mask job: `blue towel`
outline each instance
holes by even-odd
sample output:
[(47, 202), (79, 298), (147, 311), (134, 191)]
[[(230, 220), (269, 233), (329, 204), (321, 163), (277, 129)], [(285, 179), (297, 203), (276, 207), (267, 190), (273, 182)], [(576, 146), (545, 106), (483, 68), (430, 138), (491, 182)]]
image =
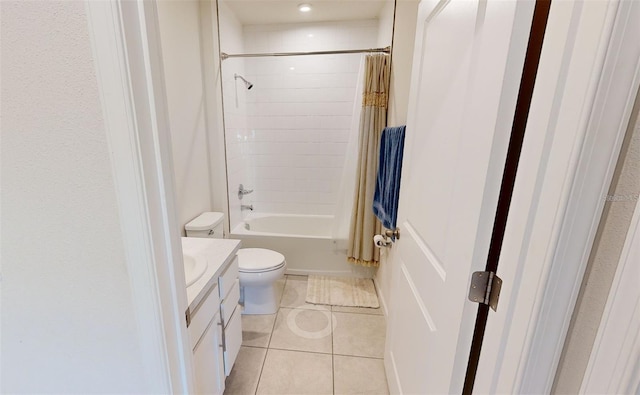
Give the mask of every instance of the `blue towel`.
[(373, 204), (373, 212), (378, 217), (385, 228), (393, 230), (396, 228), (402, 164), (405, 132), (406, 126), (401, 126), (397, 127), (386, 127), (382, 133), (380, 143), (380, 151), (376, 184)]

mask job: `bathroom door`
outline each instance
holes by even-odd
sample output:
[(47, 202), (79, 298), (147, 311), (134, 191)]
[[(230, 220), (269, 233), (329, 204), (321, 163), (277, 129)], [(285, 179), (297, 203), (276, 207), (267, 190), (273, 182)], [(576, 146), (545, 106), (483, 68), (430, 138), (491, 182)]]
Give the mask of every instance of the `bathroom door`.
[(487, 254), (530, 27), (534, 4), (530, 1), (423, 1), (419, 4), (398, 222), (401, 236), (389, 253), (389, 262), (392, 272), (385, 365), (392, 393), (423, 394), (460, 393), (463, 385), (477, 306), (466, 299), (472, 271), (483, 270)]

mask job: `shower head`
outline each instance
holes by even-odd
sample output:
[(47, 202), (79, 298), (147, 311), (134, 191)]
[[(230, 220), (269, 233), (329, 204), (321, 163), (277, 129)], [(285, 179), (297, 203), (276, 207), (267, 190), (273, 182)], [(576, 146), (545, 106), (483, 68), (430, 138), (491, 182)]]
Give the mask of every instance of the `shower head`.
[(234, 75), (234, 79), (241, 79), (244, 83), (246, 87), (248, 90), (252, 89), (253, 85), (254, 84), (248, 81), (243, 77), (241, 75), (235, 74)]

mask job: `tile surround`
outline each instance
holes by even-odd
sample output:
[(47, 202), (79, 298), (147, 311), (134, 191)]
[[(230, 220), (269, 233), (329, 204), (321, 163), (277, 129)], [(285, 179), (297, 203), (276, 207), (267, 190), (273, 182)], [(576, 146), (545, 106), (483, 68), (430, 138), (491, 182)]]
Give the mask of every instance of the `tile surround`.
[[(257, 212), (334, 215), (348, 143), (352, 131), (354, 106), (360, 95), (356, 90), (361, 54), (288, 57), (267, 57), (226, 60), (223, 65), (226, 134), (229, 165), (229, 190), (234, 191), (238, 184), (242, 183), (256, 192), (243, 200), (242, 204), (253, 204)], [(245, 52), (283, 52), (331, 49), (368, 48), (377, 46), (378, 20), (363, 20), (306, 24), (244, 25), (242, 37), (235, 39), (243, 43)], [(232, 227), (239, 223), (241, 216), (237, 199), (230, 191), (230, 206)], [(248, 91), (237, 87), (233, 78), (235, 71), (254, 83), (254, 88)], [(305, 183), (286, 169), (318, 169), (322, 171), (307, 174)], [(265, 181), (269, 184), (281, 184), (279, 189), (261, 187)], [(330, 173), (331, 177), (320, 174), (326, 170)]]

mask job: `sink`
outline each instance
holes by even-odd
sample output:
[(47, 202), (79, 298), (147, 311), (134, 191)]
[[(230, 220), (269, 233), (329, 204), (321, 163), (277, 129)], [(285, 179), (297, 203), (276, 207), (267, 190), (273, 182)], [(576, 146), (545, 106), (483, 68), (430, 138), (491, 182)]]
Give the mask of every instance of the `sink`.
[(184, 270), (185, 274), (186, 286), (188, 287), (194, 283), (201, 278), (207, 268), (207, 262), (205, 258), (201, 256), (196, 256), (185, 253), (183, 254)]

